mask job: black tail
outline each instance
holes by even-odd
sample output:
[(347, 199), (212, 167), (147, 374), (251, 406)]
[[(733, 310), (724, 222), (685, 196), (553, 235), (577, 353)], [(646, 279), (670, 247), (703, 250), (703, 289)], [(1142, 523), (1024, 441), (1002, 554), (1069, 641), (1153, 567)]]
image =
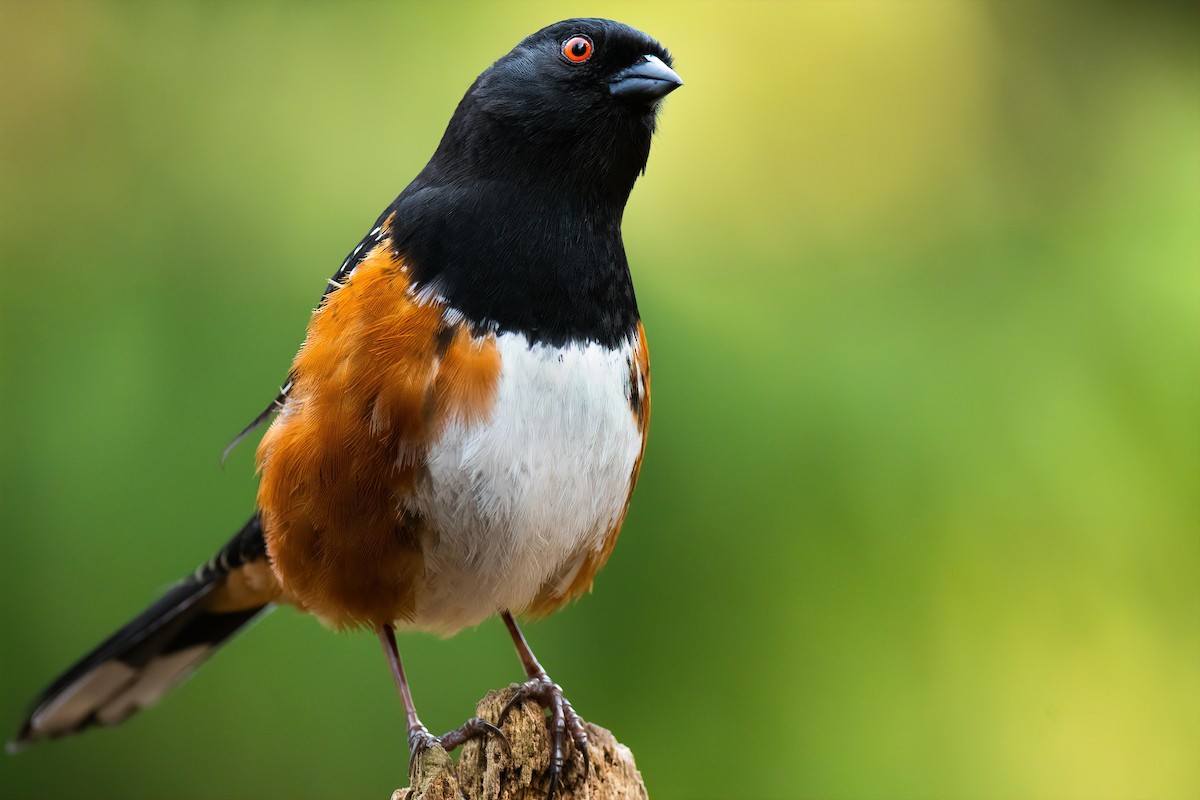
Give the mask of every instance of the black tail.
[(150, 705), (183, 680), (234, 633), (271, 606), (267, 603), (246, 602), (235, 610), (215, 610), (229, 605), (217, 602), (230, 575), (244, 566), (265, 560), (266, 554), (260, 519), (257, 513), (215, 558), (180, 583), (64, 673), (37, 698), (16, 737), (7, 745), (10, 753), (38, 741), (78, 733), (90, 727), (117, 725), (139, 709)]

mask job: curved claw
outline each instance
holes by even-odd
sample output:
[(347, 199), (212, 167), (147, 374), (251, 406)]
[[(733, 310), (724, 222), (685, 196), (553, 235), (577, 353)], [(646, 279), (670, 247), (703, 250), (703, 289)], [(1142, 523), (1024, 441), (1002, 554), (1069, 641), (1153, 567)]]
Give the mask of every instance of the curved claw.
[(467, 720), (463, 725), (436, 738), (437, 742), (448, 752), (453, 750), (470, 740), (488, 735), (498, 736), (507, 751), (511, 753), (511, 745), (506, 735), (495, 725), (477, 717), (473, 717)]
[(411, 756), (415, 758), (421, 752), (436, 744), (449, 753), (472, 739), (492, 735), (498, 737), (507, 752), (511, 754), (511, 744), (508, 738), (499, 727), (478, 717), (474, 717), (469, 719), (460, 727), (437, 737), (431, 735), (424, 726), (415, 727), (408, 731), (408, 742)]
[(411, 728), (408, 732), (407, 737), (408, 745), (410, 753), (410, 762), (415, 761), (419, 754), (435, 745), (440, 745), (440, 741), (438, 737), (432, 736), (424, 726)]
[(503, 726), (509, 714), (518, 704), (524, 700), (526, 696), (525, 685), (521, 684), (514, 692), (512, 696), (507, 702), (498, 717), (497, 725)]

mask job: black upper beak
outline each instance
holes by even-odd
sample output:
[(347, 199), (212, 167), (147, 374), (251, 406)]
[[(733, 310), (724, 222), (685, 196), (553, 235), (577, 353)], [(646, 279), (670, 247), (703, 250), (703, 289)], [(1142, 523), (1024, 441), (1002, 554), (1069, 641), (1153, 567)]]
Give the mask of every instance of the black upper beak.
[(651, 105), (683, 84), (682, 80), (675, 72), (656, 56), (646, 54), (641, 61), (615, 75), (609, 83), (609, 89), (614, 97), (629, 102)]

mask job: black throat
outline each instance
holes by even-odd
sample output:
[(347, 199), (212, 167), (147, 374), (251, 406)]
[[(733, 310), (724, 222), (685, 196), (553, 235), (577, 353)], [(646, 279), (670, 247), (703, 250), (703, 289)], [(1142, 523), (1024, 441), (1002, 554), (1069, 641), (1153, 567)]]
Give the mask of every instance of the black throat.
[(571, 195), (558, 185), (519, 183), (503, 180), (440, 181), (437, 169), (426, 169), (393, 204), (392, 244), (398, 254), (411, 266), (415, 288), (435, 294), (480, 329), (522, 333), (532, 342), (558, 346), (592, 341), (613, 348), (635, 333), (639, 315), (620, 230), (623, 207), (600, 195)]

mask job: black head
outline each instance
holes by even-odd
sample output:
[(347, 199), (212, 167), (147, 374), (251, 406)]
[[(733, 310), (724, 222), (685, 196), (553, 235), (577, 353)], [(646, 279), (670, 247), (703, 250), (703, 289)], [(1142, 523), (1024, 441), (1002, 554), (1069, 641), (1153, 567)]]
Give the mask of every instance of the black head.
[(657, 41), (629, 26), (607, 19), (575, 19), (556, 23), (530, 35), (483, 73), (467, 91), (448, 127), (433, 161), (441, 169), (470, 170), (471, 177), (532, 182), (554, 181), (567, 191), (601, 192), (623, 205), (636, 178), (645, 168), (659, 100), (683, 83), (671, 69), (672, 57)]
[[(458, 106), (431, 161), (379, 219), (391, 223), (383, 234), (408, 265), (414, 288), (440, 297), (479, 328), (523, 332), (531, 342), (554, 343), (593, 341), (613, 346), (635, 334), (639, 316), (620, 231), (624, 207), (636, 178), (645, 168), (659, 100), (683, 83), (670, 67), (672, 57), (657, 41), (626, 25), (603, 19), (575, 19), (551, 25), (526, 38), (476, 79)], [(378, 242), (369, 235), (342, 268), (353, 270), (356, 256)]]

